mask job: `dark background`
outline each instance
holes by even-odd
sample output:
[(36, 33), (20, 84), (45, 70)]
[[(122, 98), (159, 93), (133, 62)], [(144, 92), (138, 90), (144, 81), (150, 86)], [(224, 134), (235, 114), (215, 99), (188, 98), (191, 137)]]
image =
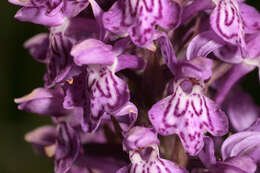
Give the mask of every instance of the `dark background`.
[[(52, 161), (41, 156), (36, 155), (33, 151), (31, 145), (24, 141), (24, 135), (28, 132), (42, 125), (48, 124), (50, 121), (48, 117), (39, 116), (17, 110), (16, 104), (14, 104), (13, 99), (29, 93), (35, 88), (43, 86), (42, 77), (45, 70), (45, 66), (33, 60), (28, 53), (23, 47), (23, 43), (28, 39), (37, 33), (47, 31), (44, 27), (28, 23), (23, 23), (19, 22), (13, 18), (19, 7), (8, 3), (7, 0), (0, 0), (0, 7), (1, 20), (0, 27), (0, 51), (1, 55), (0, 70), (0, 82), (1, 86), (0, 95), (0, 173), (49, 173), (53, 172), (53, 168)], [(243, 80), (243, 82), (245, 89), (253, 94), (256, 102), (260, 105), (259, 86), (257, 71), (252, 72), (247, 78)], [(247, 1), (252, 5), (260, 9), (260, 2), (256, 0)]]

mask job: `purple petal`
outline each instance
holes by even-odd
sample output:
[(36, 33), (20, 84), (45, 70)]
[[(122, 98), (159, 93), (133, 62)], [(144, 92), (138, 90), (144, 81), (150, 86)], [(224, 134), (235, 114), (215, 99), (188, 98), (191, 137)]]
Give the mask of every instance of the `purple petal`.
[(128, 69), (139, 70), (144, 69), (146, 64), (145, 65), (145, 61), (141, 58), (138, 57), (134, 55), (124, 54), (118, 56), (118, 63), (116, 67), (116, 70), (115, 71), (117, 72), (121, 70)]
[(217, 163), (217, 164), (212, 166), (209, 171), (209, 173), (220, 173), (218, 172), (225, 173), (252, 173), (254, 172), (249, 172), (245, 171), (242, 169), (241, 169), (236, 165), (232, 165), (221, 162)]
[(132, 162), (128, 167), (124, 167), (118, 170), (117, 173), (129, 173), (127, 172), (136, 173), (162, 173), (187, 173), (187, 171), (176, 164), (168, 160), (162, 159), (159, 156), (159, 151), (157, 146), (153, 146), (151, 149), (150, 147), (148, 151), (147, 149), (147, 158), (143, 158), (142, 156), (142, 152), (141, 155), (138, 151), (134, 151), (129, 153), (131, 162)]
[(226, 159), (230, 157), (239, 156), (248, 156), (255, 160), (255, 161), (259, 161), (260, 157), (259, 156), (260, 149), (259, 146), (260, 136), (260, 132), (249, 132), (245, 131), (247, 132), (240, 132), (233, 135), (232, 135), (225, 140), (222, 146), (221, 151), (223, 159)]
[(240, 3), (239, 6), (241, 16), (242, 16), (245, 27), (245, 32), (248, 33), (258, 32), (260, 29), (260, 14), (255, 8), (244, 3)]
[(185, 60), (181, 61), (181, 59), (178, 63), (178, 66), (176, 66), (176, 78), (192, 78), (203, 81), (210, 79), (210, 78), (212, 74), (213, 62), (211, 59), (201, 57), (197, 57), (190, 60)]
[(101, 118), (107, 114), (114, 115), (112, 114), (116, 112), (119, 110), (128, 102), (129, 98), (129, 92), (127, 84), (121, 79), (114, 74), (113, 73), (110, 68), (112, 67), (89, 65), (87, 69), (88, 75), (87, 84), (88, 82), (89, 91), (91, 94), (90, 100), (91, 112), (90, 119), (92, 123), (96, 123), (100, 122)]
[(254, 102), (250, 95), (237, 88), (233, 88), (230, 94), (227, 99), (225, 105), (227, 114), (228, 114), (231, 123), (233, 127), (236, 131), (242, 131), (250, 127), (256, 120), (258, 116), (259, 112), (259, 108)]
[(213, 8), (214, 6), (213, 2), (212, 1), (204, 0), (195, 0), (193, 1), (184, 7), (184, 11), (182, 17), (182, 23), (186, 24), (189, 20), (199, 12), (202, 11)]
[(64, 85), (65, 95), (64, 99), (63, 106), (65, 109), (71, 109), (73, 110), (73, 114), (72, 120), (78, 119), (77, 120), (78, 124), (80, 124), (84, 132), (88, 131), (89, 127), (87, 121), (87, 117), (88, 117), (87, 113), (89, 112), (89, 104), (90, 100), (89, 95), (87, 88), (86, 77), (87, 79), (86, 73), (81, 73), (80, 75), (73, 77), (73, 79), (72, 83), (70, 83), (66, 82)]
[(86, 39), (87, 38), (98, 38), (98, 33), (99, 27), (97, 23), (94, 19), (90, 19), (82, 17), (75, 17), (71, 19), (70, 19), (67, 27), (65, 31), (64, 35), (70, 38), (72, 38), (76, 40), (76, 42), (80, 42)]
[(73, 17), (77, 16), (78, 14), (86, 8), (87, 8), (89, 4), (89, 0), (72, 1), (66, 0), (65, 0), (64, 3), (63, 11), (64, 15), (70, 18)]
[[(52, 28), (50, 36), (50, 46), (48, 54), (49, 61), (47, 65), (47, 72), (45, 75), (45, 86), (49, 88), (53, 86), (57, 83), (64, 81), (69, 76), (71, 71), (74, 69), (73, 62), (73, 57), (70, 55), (70, 51), (72, 47), (72, 42), (69, 38), (64, 35), (64, 30), (60, 31), (61, 28), (66, 26), (61, 25), (60, 27)], [(66, 24), (65, 22), (64, 25)]]
[[(162, 0), (161, 3), (161, 8), (159, 11), (163, 15), (161, 19), (158, 19), (158, 25), (162, 27), (167, 30), (174, 29), (179, 26), (179, 23), (180, 25), (183, 10), (181, 5), (177, 2), (179, 1), (174, 1)], [(148, 2), (151, 0), (145, 0)], [(159, 3), (159, 9), (160, 7), (160, 5)]]
[(15, 18), (21, 21), (26, 22), (31, 22), (36, 24), (40, 24), (48, 26), (57, 26), (63, 23), (64, 22), (64, 18), (63, 14), (59, 12), (54, 15), (48, 15), (48, 10), (44, 8), (26, 7), (25, 7), (21, 9), (16, 13)]
[(129, 168), (130, 170), (129, 166), (126, 166), (121, 168), (115, 173), (129, 173)]
[(57, 140), (56, 144), (55, 159), (54, 157), (55, 163), (55, 172), (58, 173), (66, 173), (72, 166), (74, 162), (77, 158), (79, 153), (80, 147), (80, 141), (79, 137), (73, 128), (72, 128), (66, 123), (62, 123), (58, 125), (57, 132)]
[(47, 51), (49, 47), (49, 34), (45, 33), (40, 33), (28, 40), (24, 43), (24, 47), (27, 49), (29, 49), (30, 55), (34, 57), (36, 61), (44, 63), (47, 63)]
[(90, 5), (91, 3), (93, 13), (95, 17), (97, 24), (98, 22), (99, 30), (99, 38), (100, 40), (104, 40), (106, 32), (104, 27), (103, 24), (103, 19), (102, 19), (104, 11), (103, 13), (103, 11), (99, 5), (95, 0), (90, 0)]
[(174, 86), (173, 94), (163, 99), (155, 104), (148, 112), (149, 118), (155, 129), (162, 135), (170, 135), (175, 133), (178, 134), (183, 144), (185, 149), (192, 155), (197, 155), (203, 146), (203, 132), (208, 131), (215, 136), (220, 136), (226, 134), (228, 129), (228, 122), (225, 113), (221, 111), (215, 103), (208, 98), (202, 95), (202, 88), (203, 88), (201, 83), (193, 83), (193, 89), (187, 93), (181, 88), (181, 83), (186, 80), (180, 80)]
[(240, 64), (236, 65), (235, 65), (220, 79), (217, 90), (217, 93), (214, 100), (217, 102), (215, 103), (221, 104), (224, 100), (226, 96), (234, 84), (241, 78), (248, 73), (252, 71), (255, 67), (250, 65), (247, 65), (243, 63)]
[(257, 120), (245, 131), (256, 131), (260, 132), (260, 118), (255, 119)]
[(124, 136), (123, 146), (125, 151), (136, 150), (143, 148), (146, 148), (155, 144), (158, 145), (159, 145), (159, 140), (158, 140), (156, 132), (152, 129), (139, 126), (136, 126), (129, 130)]
[(121, 39), (117, 41), (116, 42), (113, 47), (113, 51), (118, 55), (122, 54), (130, 45), (131, 41), (129, 37), (127, 37), (122, 39)]
[(22, 0), (8, 0), (8, 2), (13, 4), (27, 7), (33, 6), (32, 2), (31, 1), (31, 0), (24, 1)]
[(134, 124), (136, 122), (138, 114), (138, 111), (136, 107), (133, 103), (129, 102), (128, 102), (118, 110), (112, 114), (118, 122), (120, 126), (124, 132), (128, 131)]
[(237, 45), (243, 48), (245, 48), (244, 32), (243, 27), (243, 21), (241, 16), (240, 15), (239, 6), (237, 1), (235, 0), (219, 0), (216, 7), (211, 14), (210, 19), (210, 23), (213, 30), (224, 40), (232, 44)]
[(30, 132), (25, 135), (25, 140), (30, 143), (43, 146), (47, 146), (51, 145), (55, 143), (56, 135), (56, 129), (52, 126), (42, 126)]
[(160, 33), (155, 30), (155, 26), (159, 25), (167, 30), (173, 29), (179, 25), (182, 13), (181, 6), (175, 2), (171, 2), (167, 0), (153, 1), (149, 0), (141, 1), (135, 1), (130, 0), (126, 1), (120, 1), (115, 3), (108, 12), (104, 13), (103, 20), (105, 28), (112, 32), (122, 36), (126, 36), (130, 35), (131, 39), (137, 46), (146, 48), (154, 50), (155, 48), (152, 41), (160, 37)]
[(126, 14), (121, 9), (124, 4), (123, 3), (125, 2), (115, 2), (111, 8), (110, 7), (109, 11), (104, 13), (103, 15), (103, 19), (104, 27), (110, 31), (116, 34), (121, 35), (126, 35), (127, 31), (127, 26), (131, 25), (133, 23), (133, 19), (131, 18), (126, 18), (124, 21), (123, 18), (124, 18)]
[(190, 59), (198, 57), (207, 57), (208, 54), (221, 47), (225, 44), (214, 32), (210, 31), (206, 31), (204, 32), (199, 34), (191, 40), (187, 49), (186, 55), (187, 59)]
[(63, 99), (63, 94), (61, 88), (58, 88), (54, 90), (50, 90), (43, 88), (38, 88), (34, 90), (30, 94), (20, 98), (15, 99), (15, 103), (19, 104), (18, 108), (19, 110), (23, 110), (29, 112), (31, 112), (42, 115), (51, 115), (58, 116), (63, 115), (67, 112), (63, 109), (62, 105)]
[(259, 32), (255, 34), (252, 34), (248, 36), (246, 42), (247, 40), (247, 48), (248, 54), (247, 58), (256, 58), (260, 56), (259, 44), (260, 38), (260, 34)]
[(172, 44), (169, 38), (165, 33), (163, 36), (158, 39), (158, 41), (160, 45), (162, 57), (163, 57), (168, 67), (174, 75), (176, 73), (176, 69), (174, 68), (176, 68), (177, 60)]
[(253, 160), (249, 157), (245, 156), (241, 157), (236, 157), (230, 158), (227, 160), (225, 160), (225, 164), (226, 164), (237, 167), (244, 171), (248, 173), (255, 173), (255, 172), (257, 168), (257, 166)]
[(214, 51), (214, 55), (219, 59), (225, 62), (235, 64), (241, 63), (243, 61), (243, 57), (242, 57), (240, 49), (236, 46), (232, 45), (229, 45), (229, 44), (222, 47), (221, 48)]
[(98, 40), (92, 39), (88, 39), (73, 47), (71, 54), (74, 58), (74, 62), (78, 65), (80, 66), (90, 64), (98, 64), (111, 65), (113, 64), (116, 57), (115, 53), (112, 51), (112, 47), (111, 45), (107, 45), (102, 42)]
[[(238, 47), (231, 45), (226, 45), (226, 46), (214, 51), (215, 56), (223, 61), (230, 63), (240, 63), (244, 60), (244, 56), (242, 55), (240, 50)], [(245, 58), (249, 59), (258, 57), (260, 54), (260, 52), (258, 48), (259, 45), (260, 35), (259, 33), (254, 33), (256, 34), (247, 35), (246, 39), (247, 47), (246, 57)]]
[(208, 168), (212, 165), (216, 164), (216, 158), (214, 152), (215, 152), (214, 147), (214, 143), (212, 139), (210, 137), (206, 136), (204, 138), (204, 143), (205, 143), (203, 148), (199, 154), (200, 155), (198, 155), (200, 159), (204, 165), (204, 166)]

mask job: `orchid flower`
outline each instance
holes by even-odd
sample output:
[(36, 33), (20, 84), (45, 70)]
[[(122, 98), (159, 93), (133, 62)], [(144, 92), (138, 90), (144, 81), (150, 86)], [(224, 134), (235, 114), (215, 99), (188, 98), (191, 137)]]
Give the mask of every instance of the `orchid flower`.
[(255, 172), (257, 167), (255, 161), (251, 158), (247, 156), (242, 156), (236, 155), (233, 157), (224, 158), (223, 161), (216, 161), (216, 159), (214, 151), (214, 145), (213, 140), (209, 137), (205, 137), (204, 140), (205, 140), (205, 144), (204, 149), (200, 152), (199, 157), (206, 168), (207, 169), (196, 169), (192, 170), (192, 173), (216, 173), (220, 172), (227, 173), (253, 173)]
[[(184, 169), (178, 166), (174, 163), (168, 160), (162, 159), (160, 158), (159, 153), (158, 144), (158, 140), (155, 132), (151, 129), (146, 128), (142, 127), (133, 127), (126, 135), (125, 133), (124, 143), (124, 147), (129, 153), (129, 157), (131, 162), (130, 165), (124, 167), (118, 170), (117, 173), (151, 173), (149, 172), (158, 173), (185, 173), (188, 172)], [(144, 138), (141, 137), (145, 135), (146, 137)]]
[(88, 0), (72, 1), (74, 0), (42, 0), (44, 1), (36, 0), (30, 0), (26, 1), (20, 0), (9, 0), (10, 3), (17, 5), (23, 6), (23, 8), (18, 11), (15, 16), (15, 18), (21, 21), (31, 22), (37, 24), (39, 24), (47, 26), (56, 26), (60, 25), (64, 23), (66, 19), (71, 18), (76, 16), (83, 10), (88, 6), (89, 2)]
[(106, 11), (103, 16), (103, 21), (105, 28), (114, 33), (124, 37), (129, 36), (133, 42), (135, 44), (140, 47), (144, 47), (149, 49), (154, 50), (155, 48), (152, 41), (157, 39), (160, 35), (159, 31), (154, 28), (158, 25), (167, 30), (170, 30), (175, 28), (179, 25), (181, 17), (182, 11), (180, 4), (172, 0), (160, 0), (156, 1), (150, 0), (142, 0), (138, 1), (132, 0), (121, 0), (114, 3), (107, 13)]
[(177, 134), (180, 138), (183, 144), (185, 149), (192, 155), (197, 155), (203, 146), (203, 136), (206, 131), (210, 132), (213, 136), (221, 136), (227, 133), (228, 129), (228, 121), (226, 116), (224, 112), (220, 109), (218, 105), (214, 103), (211, 99), (203, 95), (203, 83), (196, 82), (188, 79), (180, 80), (173, 84), (173, 93), (169, 96), (161, 100), (152, 106), (148, 113), (151, 122), (158, 133), (162, 135), (166, 135)]
[[(92, 131), (96, 129), (103, 118), (106, 118), (111, 115), (118, 116), (129, 115), (131, 125), (137, 119), (137, 108), (129, 100), (129, 92), (127, 84), (121, 79), (115, 75), (116, 72), (125, 68), (132, 68), (134, 69), (143, 68), (144, 62), (137, 57), (132, 55), (128, 55), (124, 54), (120, 55), (113, 51), (111, 45), (107, 45), (98, 40), (92, 39), (88, 39), (73, 47), (71, 53), (74, 58), (75, 63), (80, 66), (84, 66), (84, 71), (72, 81), (72, 85), (68, 85), (67, 95), (65, 99), (64, 106), (67, 107), (79, 106), (83, 108), (84, 112), (84, 118), (86, 122), (86, 131)], [(129, 63), (122, 63), (121, 60), (125, 60), (127, 59)], [(81, 97), (78, 97), (80, 93)]]

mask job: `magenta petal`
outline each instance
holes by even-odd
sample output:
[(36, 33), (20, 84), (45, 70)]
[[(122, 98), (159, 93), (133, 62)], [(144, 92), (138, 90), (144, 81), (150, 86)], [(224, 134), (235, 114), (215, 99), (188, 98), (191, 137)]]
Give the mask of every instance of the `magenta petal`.
[(45, 33), (40, 33), (28, 40), (24, 43), (24, 46), (27, 50), (28, 48), (31, 55), (35, 60), (43, 63), (47, 63), (48, 61), (47, 57), (47, 53), (49, 46), (49, 34)]
[(221, 151), (223, 159), (226, 159), (230, 157), (239, 156), (248, 156), (255, 160), (255, 161), (259, 161), (260, 157), (259, 158), (260, 146), (260, 132), (256, 132), (250, 131), (252, 132), (246, 131), (244, 132), (240, 132), (233, 135), (232, 135), (225, 140), (222, 146)]
[(243, 21), (241, 16), (240, 15), (239, 6), (237, 1), (235, 0), (219, 0), (216, 7), (211, 14), (210, 19), (210, 23), (213, 30), (224, 40), (232, 44), (237, 45), (243, 48), (245, 48), (246, 47), (244, 38)]
[(202, 57), (197, 57), (190, 60), (186, 60), (180, 61), (178, 62), (178, 66), (176, 66), (176, 74), (177, 78), (193, 78), (195, 79), (204, 81), (210, 79), (211, 75), (212, 75), (213, 61), (210, 59)]
[(56, 131), (55, 127), (51, 126), (42, 126), (30, 132), (25, 135), (25, 140), (30, 143), (43, 146), (47, 146), (51, 145), (55, 143), (56, 135)]
[(80, 139), (78, 135), (75, 130), (66, 123), (62, 123), (58, 125), (57, 130), (57, 138), (55, 156), (54, 158), (55, 162), (55, 173), (65, 173), (70, 169), (77, 158), (79, 153), (80, 147)]
[(224, 104), (226, 108), (226, 111), (228, 115), (233, 128), (237, 131), (241, 131), (246, 129), (248, 128), (256, 121), (259, 114), (259, 108), (254, 102), (252, 97), (248, 94), (244, 92), (240, 89), (239, 88), (236, 88), (232, 89)]
[(242, 57), (240, 49), (236, 46), (232, 45), (229, 45), (229, 44), (222, 47), (221, 48), (214, 51), (214, 55), (219, 59), (225, 62), (235, 64), (241, 63), (243, 61), (243, 57)]
[(137, 107), (133, 104), (134, 103), (129, 102), (124, 105), (118, 110), (115, 112), (111, 113), (115, 118), (118, 122), (123, 131), (125, 132), (127, 131), (133, 126), (137, 119), (138, 113)]
[(33, 6), (32, 2), (30, 1), (32, 0), (25, 0), (27, 1), (19, 0), (8, 0), (8, 2), (13, 4), (22, 6), (29, 7)]
[(162, 15), (163, 15), (161, 20), (158, 20), (158, 25), (159, 25), (165, 29), (167, 30), (174, 29), (179, 26), (180, 22), (181, 22), (182, 12), (182, 6), (176, 1), (162, 0), (162, 12), (161, 10)]
[(124, 136), (123, 146), (125, 151), (136, 150), (149, 147), (149, 146), (153, 146), (154, 144), (159, 145), (159, 139), (157, 138), (157, 134), (153, 129), (149, 128), (142, 127), (140, 126), (136, 126), (129, 130)]
[(116, 57), (112, 50), (112, 46), (110, 45), (105, 44), (102, 42), (98, 40), (92, 39), (88, 39), (78, 44), (72, 48), (71, 53), (71, 54), (74, 58), (74, 62), (78, 65), (80, 66), (90, 64), (98, 64), (111, 65), (113, 64)]
[(257, 169), (257, 165), (255, 163), (251, 158), (246, 156), (241, 156), (243, 157), (233, 157), (226, 160), (225, 159), (225, 164), (229, 164), (228, 165), (236, 167), (248, 173), (255, 173), (256, 169)]
[(244, 3), (239, 3), (240, 13), (243, 19), (243, 21), (245, 25), (245, 32), (248, 33), (258, 32), (260, 29), (260, 14), (255, 8)]
[[(236, 164), (232, 164), (225, 162), (219, 162), (211, 167), (210, 168), (208, 172), (205, 173), (209, 173), (242, 173), (255, 173), (256, 167), (255, 163), (249, 158), (245, 159), (240, 157), (236, 158), (233, 158), (237, 160), (236, 162), (237, 162)], [(246, 167), (243, 166), (251, 166), (251, 169), (250, 167), (248, 171)]]
[(216, 136), (220, 136), (226, 134), (228, 130), (228, 123), (227, 118), (224, 112), (222, 112), (216, 104), (208, 98), (202, 94), (202, 83), (197, 83), (193, 84), (192, 90), (185, 91), (181, 88), (181, 84), (186, 80), (181, 80), (174, 84), (173, 94), (163, 99), (152, 106), (148, 113), (150, 120), (157, 132), (163, 135), (170, 135), (175, 133), (178, 134), (183, 144), (185, 149), (192, 155), (197, 155), (203, 146), (203, 135), (205, 131), (209, 131), (212, 135)]
[(129, 173), (129, 168), (130, 170), (129, 166), (126, 166), (121, 168), (115, 173)]
[(181, 20), (182, 10), (181, 6), (177, 3), (173, 1), (171, 2), (167, 0), (154, 1), (150, 0), (142, 1), (127, 0), (129, 1), (121, 0), (113, 4), (108, 12), (104, 12), (103, 19), (104, 25), (106, 29), (121, 36), (127, 36), (129, 35), (131, 39), (137, 46), (147, 48), (151, 50), (155, 50), (155, 48), (152, 41), (157, 39), (161, 36), (161, 32), (155, 29), (156, 25), (158, 25), (168, 30), (173, 29), (179, 25)]
[(187, 3), (186, 7), (185, 5), (184, 8), (182, 18), (182, 23), (186, 24), (190, 19), (196, 15), (197, 15), (198, 12), (209, 9), (214, 7), (214, 5), (212, 1), (206, 0), (194, 0), (190, 3)]
[(260, 132), (260, 118), (255, 119), (257, 120), (245, 131), (256, 131)]
[(217, 104), (210, 99), (209, 98), (205, 98), (205, 105), (207, 110), (209, 111), (207, 117), (208, 115), (209, 126), (206, 126), (207, 131), (209, 131), (212, 135), (217, 136), (222, 136), (228, 133), (228, 120), (226, 115), (220, 108)]
[(64, 3), (64, 7), (63, 11), (65, 15), (66, 16), (72, 18), (70, 17), (74, 17), (76, 16), (89, 5), (89, 0), (72, 1), (66, 0), (65, 0)]
[(124, 54), (120, 55), (119, 54), (117, 61), (118, 59), (118, 63), (115, 71), (117, 72), (121, 70), (128, 69), (139, 70), (144, 69), (146, 64), (145, 65), (145, 61), (141, 58), (138, 57), (134, 55)]
[(217, 90), (217, 93), (214, 100), (217, 102), (215, 103), (222, 104), (226, 96), (234, 84), (245, 75), (253, 70), (256, 67), (249, 65), (247, 65), (243, 63), (237, 65), (235, 65), (220, 79)]
[[(147, 159), (144, 158), (142, 153), (139, 153), (139, 151), (131, 151), (129, 152), (131, 163), (129, 166), (119, 169), (116, 173), (164, 173), (187, 173), (187, 171), (179, 166), (173, 162), (169, 161), (170, 160), (161, 159), (159, 155), (159, 151), (157, 146), (152, 146), (154, 147), (150, 147), (149, 150), (145, 149), (142, 150), (147, 150), (149, 154), (148, 153)], [(145, 153), (145, 151), (142, 152)]]
[(64, 18), (63, 14), (59, 12), (54, 15), (48, 15), (47, 9), (43, 8), (29, 7), (25, 7), (21, 9), (16, 13), (15, 18), (21, 21), (30, 22), (37, 24), (40, 24), (48, 26), (57, 26), (63, 23), (64, 22)]
[(210, 31), (206, 31), (201, 33), (192, 39), (188, 46), (186, 54), (187, 59), (190, 59), (198, 57), (206, 57), (208, 54), (221, 47), (225, 44), (214, 32)]
[(214, 143), (212, 139), (210, 137), (206, 136), (204, 138), (204, 147), (201, 151), (198, 156), (199, 156), (200, 160), (201, 160), (205, 167), (209, 168), (212, 165), (216, 164), (216, 160), (214, 147)]
[(164, 35), (158, 39), (158, 43), (159, 41), (162, 56), (164, 59), (168, 67), (174, 75), (175, 73), (176, 75), (176, 71), (175, 67), (176, 69), (177, 60), (172, 44), (169, 38), (166, 34), (162, 34)]
[(58, 116), (63, 115), (66, 113), (66, 109), (65, 111), (62, 106), (63, 98), (63, 93), (60, 87), (54, 90), (51, 90), (43, 88), (38, 88), (34, 90), (29, 94), (23, 97), (15, 99), (15, 103), (19, 104), (18, 109), (42, 115), (49, 115)]
[(127, 34), (127, 26), (132, 24), (133, 22), (134, 21), (130, 18), (124, 19), (126, 20), (125, 22), (123, 18), (126, 17), (123, 15), (125, 15), (121, 9), (124, 2), (115, 2), (111, 8), (110, 7), (109, 11), (104, 13), (103, 15), (103, 19), (104, 27), (110, 31), (114, 33), (122, 36)]
[(112, 114), (113, 116), (113, 113), (119, 110), (128, 102), (129, 98), (129, 92), (128, 88), (127, 83), (118, 77), (111, 71), (111, 67), (101, 66), (89, 65), (87, 69), (89, 75), (88, 76), (87, 82), (88, 82), (89, 91), (91, 94), (90, 100), (91, 108), (91, 119), (94, 121), (100, 121), (101, 117), (105, 115), (106, 114)]

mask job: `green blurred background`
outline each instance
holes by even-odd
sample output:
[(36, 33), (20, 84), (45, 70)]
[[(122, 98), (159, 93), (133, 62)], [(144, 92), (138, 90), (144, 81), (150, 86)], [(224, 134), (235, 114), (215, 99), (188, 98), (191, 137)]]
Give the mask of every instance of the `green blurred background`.
[(27, 39), (40, 32), (48, 31), (45, 28), (40, 26), (29, 23), (23, 23), (19, 22), (13, 18), (16, 12), (20, 7), (8, 3), (7, 0), (1, 0), (0, 4), (1, 12), (1, 35), (0, 39), (1, 49), (0, 78), (1, 87), (0, 113), (1, 111), (0, 120), (0, 173), (49, 173), (53, 172), (53, 166), (51, 160), (35, 154), (32, 149), (31, 145), (24, 141), (24, 137), (25, 133), (39, 126), (50, 123), (49, 117), (41, 117), (28, 113), (17, 110), (17, 106), (13, 102), (14, 98), (20, 97), (30, 92), (35, 88), (43, 85), (42, 78), (46, 67), (42, 64), (38, 63), (31, 58), (28, 52), (23, 48), (23, 44)]
[[(23, 23), (19, 22), (13, 18), (19, 7), (10, 4), (5, 0), (1, 0), (0, 4), (1, 22), (0, 43), (1, 53), (0, 74), (1, 93), (0, 106), (1, 110), (0, 119), (0, 173), (49, 173), (53, 172), (53, 166), (51, 160), (35, 154), (32, 149), (30, 144), (26, 143), (24, 140), (25, 133), (39, 126), (50, 123), (49, 117), (42, 117), (23, 112), (17, 110), (17, 106), (13, 103), (13, 99), (24, 95), (30, 92), (34, 89), (43, 85), (42, 78), (45, 70), (45, 66), (34, 61), (23, 47), (23, 42), (37, 33), (46, 31), (47, 30), (43, 27), (29, 23)], [(256, 102), (260, 105), (259, 86), (257, 71), (253, 71), (243, 82), (246, 90), (252, 92), (258, 92), (254, 94)], [(249, 0), (249, 3), (260, 9), (260, 2)]]

